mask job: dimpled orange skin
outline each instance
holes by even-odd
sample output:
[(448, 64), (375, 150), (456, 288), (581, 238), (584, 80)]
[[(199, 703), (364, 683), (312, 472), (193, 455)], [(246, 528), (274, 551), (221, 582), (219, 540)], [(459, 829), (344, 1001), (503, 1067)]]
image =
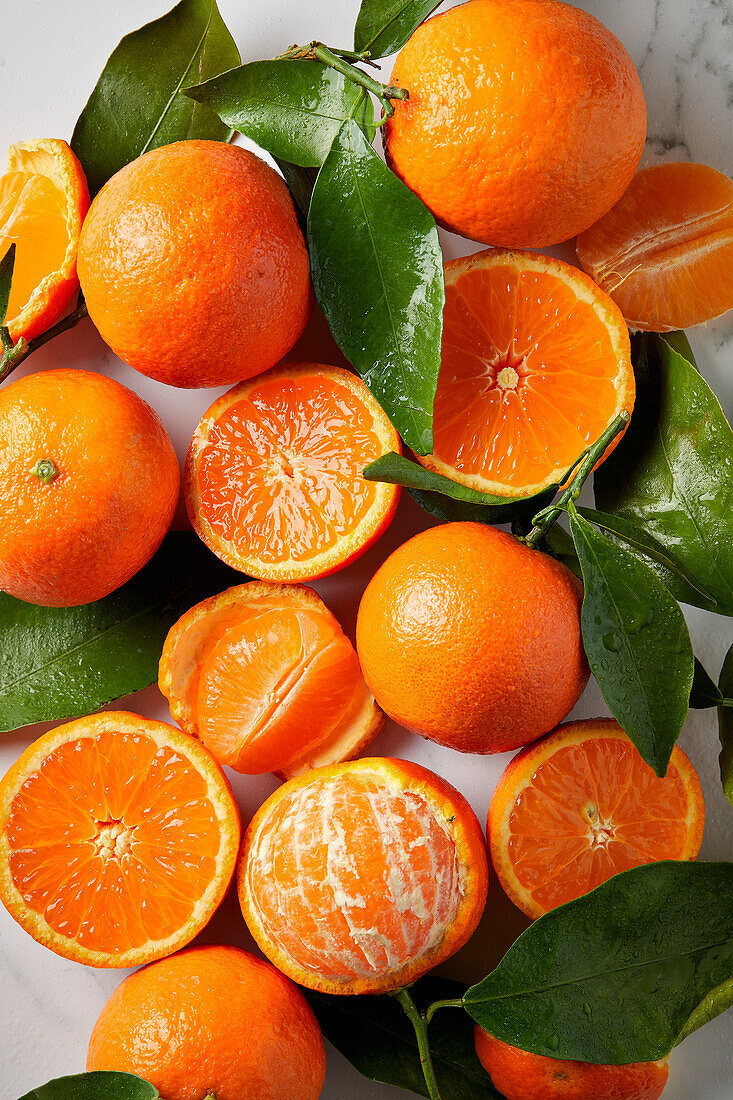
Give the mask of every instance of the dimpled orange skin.
[(468, 522), (443, 524), (416, 535), (392, 553), (368, 584), (358, 611), (356, 637), (358, 654), (366, 682), (383, 710), (398, 723), (434, 741), (462, 751), (485, 754), (513, 750), (547, 733), (568, 714), (586, 687), (589, 671), (582, 645), (580, 622), (582, 586), (565, 566), (537, 550), (530, 549), (505, 532), (486, 525)]
[(612, 1065), (602, 1065), (551, 1058), (526, 1052), (497, 1039), (479, 1027), (475, 1027), (475, 1046), (480, 1062), (489, 1074), (496, 1089), (508, 1100), (657, 1100), (665, 1088), (669, 1071), (666, 1061)]
[(471, 0), (423, 22), (397, 57), (390, 82), (409, 91), (408, 101), (394, 101), (395, 112), (384, 128), (389, 163), (446, 228), (476, 241), (509, 247), (536, 248), (563, 242), (589, 227), (613, 206), (631, 181), (645, 144), (646, 110), (640, 79), (624, 46), (592, 15), (557, 0)]
[(306, 327), (313, 305), (307, 250), (290, 195), (281, 177), (252, 152), (219, 142), (193, 140), (153, 149), (119, 171), (96, 196), (82, 228), (77, 269), (90, 316), (106, 343), (129, 365), (156, 380), (184, 388), (230, 384), (266, 371), (288, 352)]
[[(0, 390), (0, 589), (20, 599), (45, 606), (73, 606), (102, 598), (130, 579), (154, 555), (171, 522), (179, 495), (180, 471), (172, 443), (156, 413), (135, 393), (110, 378), (83, 370), (59, 369), (29, 375)], [(48, 485), (32, 472), (39, 460), (52, 460), (59, 473)]]
[(114, 991), (96, 1022), (88, 1047), (87, 1071), (114, 1070), (133, 1073), (152, 1083), (166, 1100), (201, 1100), (210, 1094), (222, 1100), (317, 1100), (325, 1080), (325, 1051), (320, 1029), (301, 991), (274, 967), (243, 950), (228, 946), (203, 946), (182, 951), (132, 974)]

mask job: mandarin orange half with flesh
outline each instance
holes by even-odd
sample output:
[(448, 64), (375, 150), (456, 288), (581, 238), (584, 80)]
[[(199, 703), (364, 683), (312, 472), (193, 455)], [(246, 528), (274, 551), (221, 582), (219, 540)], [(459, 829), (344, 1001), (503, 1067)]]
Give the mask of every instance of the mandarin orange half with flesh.
[(705, 808), (697, 772), (679, 746), (674, 747), (666, 777), (659, 778), (614, 719), (593, 719), (565, 724), (541, 741), (524, 749), (508, 765), (492, 797), (488, 819), (489, 846), (494, 868), (506, 893), (519, 908), (534, 918), (591, 890), (619, 872), (656, 860), (695, 859), (702, 843)]
[(189, 948), (131, 974), (112, 994), (95, 1024), (88, 1048), (87, 1071), (121, 1071), (135, 1074), (154, 1085), (166, 1100), (318, 1100), (325, 1078), (325, 1051), (320, 1029), (303, 994), (295, 984), (268, 963), (237, 947), (216, 945)]
[(577, 257), (584, 269), (617, 303), (630, 327), (635, 330), (670, 331), (706, 322), (733, 308), (733, 182), (727, 175), (703, 164), (669, 162), (645, 168), (635, 176), (626, 192), (606, 215), (577, 238)]
[(168, 633), (160, 663), (159, 688), (169, 700), (172, 717), (188, 732), (201, 738), (220, 763), (252, 775), (273, 770), (289, 777), (311, 767), (343, 761), (359, 753), (379, 731), (384, 719), (364, 681), (355, 650), (339, 624), (314, 591), (303, 586), (250, 582), (203, 601), (184, 614)]
[(0, 259), (14, 242), (16, 249), (11, 290), (5, 322), (14, 341), (22, 337), (29, 340), (42, 333), (59, 318), (79, 285), (77, 274), (77, 251), (82, 222), (89, 206), (89, 192), (81, 165), (67, 143), (60, 139), (49, 138), (16, 143), (9, 148), (7, 171), (0, 179)]
[(487, 893), (487, 861), (483, 836), (475, 815), (463, 797), (441, 778), (416, 764), (389, 758), (369, 758), (313, 770), (284, 784), (258, 810), (247, 829), (238, 871), (239, 898), (247, 925), (263, 953), (288, 976), (305, 987), (338, 994), (382, 993), (410, 983), (449, 957), (469, 940), (481, 916)]
[(131, 967), (165, 956), (185, 945), (204, 927), (224, 896), (234, 870), (240, 834), (238, 810), (225, 777), (216, 761), (199, 742), (169, 725), (125, 712), (104, 712), (58, 726), (30, 745), (0, 781), (0, 898), (11, 915), (35, 940), (62, 956), (93, 967)]
[(384, 452), (400, 450), (400, 439), (379, 405), (359, 378), (343, 368), (308, 363), (280, 367), (253, 381), (244, 382), (218, 399), (205, 414), (193, 437), (186, 460), (185, 493), (189, 517), (200, 538), (227, 564), (258, 579), (286, 582), (306, 580), (338, 571), (365, 551), (382, 534), (394, 516), (399, 497), (398, 486), (364, 480), (362, 470)]
[(446, 263), (446, 296), (441, 366), (434, 409), (434, 453), (418, 458), (424, 466), (469, 487), (500, 496), (530, 495), (561, 481), (582, 452), (598, 438), (620, 412), (633, 409), (635, 390), (628, 332), (618, 307), (582, 272), (561, 261), (540, 254), (490, 250)]

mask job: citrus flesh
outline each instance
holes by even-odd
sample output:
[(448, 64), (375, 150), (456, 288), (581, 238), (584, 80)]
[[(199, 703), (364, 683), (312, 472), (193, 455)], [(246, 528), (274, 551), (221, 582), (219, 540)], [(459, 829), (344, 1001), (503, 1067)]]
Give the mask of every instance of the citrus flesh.
[(287, 975), (306, 987), (334, 993), (353, 994), (385, 991), (407, 984), (450, 956), (471, 937), (483, 909), (487, 890), (487, 864), (482, 832), (469, 806), (459, 793), (428, 770), (402, 760), (367, 758), (316, 770), (287, 782), (260, 807), (247, 830), (238, 872), (239, 898), (247, 925), (264, 954)]
[(6, 318), (6, 323), (14, 342), (23, 337), (29, 340), (43, 332), (58, 319), (79, 285), (76, 272), (77, 250), (82, 221), (89, 206), (89, 193), (82, 168), (68, 144), (60, 139), (41, 139), (13, 144), (10, 148), (6, 173), (0, 177), (0, 259), (14, 243), (16, 249), (12, 283)]
[(727, 175), (701, 163), (673, 162), (647, 167), (635, 176), (626, 192), (606, 215), (577, 238), (577, 256), (583, 268), (617, 303), (632, 330), (671, 331), (706, 322), (733, 308), (733, 182)]
[(202, 602), (183, 615), (170, 631), (161, 656), (159, 686), (170, 702), (171, 714), (186, 731), (201, 738), (220, 763), (251, 774), (273, 771), (289, 776), (311, 767), (342, 761), (362, 750), (382, 726), (383, 717), (363, 679), (355, 651), (336, 620), (314, 591), (303, 586), (250, 582)]
[(683, 751), (675, 745), (666, 776), (660, 779), (641, 757), (632, 742), (613, 719), (594, 719), (562, 725), (544, 740), (523, 750), (510, 762), (492, 797), (487, 823), (492, 863), (507, 895), (528, 915), (536, 918), (548, 910), (584, 894), (617, 873), (648, 862), (667, 859), (695, 859), (702, 843), (705, 809), (698, 775)]
[(172, 726), (124, 712), (104, 712), (55, 728), (28, 747), (0, 782), (0, 897), (10, 913), (34, 939), (64, 957), (96, 967), (131, 967), (166, 955), (189, 942), (207, 922), (224, 895), (234, 870), (240, 831), (236, 804), (221, 770), (204, 747)]
[(400, 493), (396, 486), (364, 480), (363, 468), (387, 451), (400, 451), (399, 437), (361, 380), (342, 368), (311, 364), (279, 368), (256, 380), (243, 383), (216, 401), (204, 416), (193, 437), (186, 462), (186, 501), (192, 524), (205, 543), (229, 565), (259, 579), (290, 582), (320, 577), (344, 567), (376, 541), (393, 517)]
[(446, 295), (441, 366), (434, 410), (434, 454), (418, 458), (424, 466), (474, 489), (502, 496), (531, 495), (563, 480), (569, 469), (622, 411), (633, 409), (635, 389), (627, 328), (618, 307), (581, 272), (559, 260), (536, 254), (487, 249), (472, 256), (446, 263)]

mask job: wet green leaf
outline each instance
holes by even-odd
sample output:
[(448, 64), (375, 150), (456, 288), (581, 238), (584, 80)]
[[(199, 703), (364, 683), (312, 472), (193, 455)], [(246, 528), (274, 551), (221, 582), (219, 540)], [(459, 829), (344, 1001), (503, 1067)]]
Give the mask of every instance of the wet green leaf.
[(442, 255), (435, 220), (418, 198), (390, 171), (368, 143), (355, 120), (342, 126), (317, 178), (310, 205), (308, 228), (312, 278), (316, 294), (338, 346), (362, 377), (408, 445), (418, 453), (429, 453), (433, 445), (432, 410), (440, 365), (444, 287)]
[(277, 158), (302, 167), (319, 166), (325, 158), (340, 128), (351, 116), (362, 94), (358, 87), (339, 73), (319, 62), (308, 60), (265, 60), (252, 62), (224, 73), (200, 85), (186, 89), (186, 95), (211, 109), (228, 125), (246, 135)]
[(183, 87), (201, 82), (238, 64), (240, 59), (238, 50), (219, 13), (215, 0), (182, 0), (170, 12), (123, 38), (111, 55), (76, 125), (71, 144), (85, 171), (92, 196), (118, 170), (148, 150), (184, 139), (209, 139), (228, 140), (231, 132), (212, 111), (181, 94)]
[(25, 603), (0, 592), (0, 730), (7, 731), (38, 722), (89, 714), (109, 702), (155, 683), (161, 651), (168, 630), (183, 612), (202, 599), (247, 579), (221, 563), (192, 532), (171, 532), (148, 565), (122, 588), (100, 601), (72, 608), (47, 608)]
[(612, 1064), (648, 1061), (665, 1057), (688, 1031), (691, 1018), (705, 1023), (731, 1002), (727, 993), (710, 996), (733, 979), (733, 864), (666, 861), (644, 865), (615, 876), (593, 891), (542, 916), (521, 935), (489, 976), (465, 993), (464, 1005), (477, 1022), (500, 1039), (534, 1053), (560, 1058)]
[(629, 428), (621, 442), (595, 475), (596, 502), (600, 508), (641, 525), (698, 590), (690, 589), (681, 599), (726, 615), (733, 615), (733, 433), (715, 395), (685, 353), (686, 339), (679, 333), (667, 338), (653, 333), (634, 337), (633, 346), (637, 387), (636, 405)]
[(103, 1071), (92, 1072), (58, 1078), (34, 1089), (19, 1100), (157, 1100), (159, 1093), (151, 1084), (131, 1074), (121, 1072)]
[(442, 0), (362, 0), (355, 28), (354, 41), (354, 49), (358, 52), (368, 51), (373, 58), (385, 57), (400, 50), (415, 30), (431, 13)]
[(718, 706), (721, 702), (723, 697), (719, 688), (711, 678), (699, 660), (695, 657), (693, 683), (690, 695), (690, 707), (696, 709), (704, 709)]
[(728, 802), (733, 806), (733, 644), (725, 657), (719, 679), (719, 688), (724, 700), (723, 704), (719, 706), (718, 713), (721, 750), (719, 759), (723, 789)]
[(280, 169), (298, 208), (299, 216), (304, 232), (307, 232), (307, 216), (310, 205), (310, 201), (317, 176), (317, 170), (313, 168), (305, 168), (280, 159), (275, 158), (277, 164)]
[(581, 617), (583, 640), (589, 663), (611, 712), (657, 774), (664, 776), (673, 747), (687, 715), (694, 670), (694, 659), (687, 625), (678, 604), (650, 568), (592, 526), (576, 512), (570, 512), (570, 527), (582, 570), (584, 593)]

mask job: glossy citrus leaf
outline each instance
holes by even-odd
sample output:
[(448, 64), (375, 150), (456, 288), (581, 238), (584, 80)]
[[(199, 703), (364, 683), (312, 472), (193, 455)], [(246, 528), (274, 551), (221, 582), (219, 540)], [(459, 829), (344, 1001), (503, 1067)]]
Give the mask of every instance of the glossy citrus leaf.
[(238, 50), (220, 15), (215, 0), (181, 0), (174, 8), (162, 17), (125, 36), (112, 53), (75, 127), (71, 144), (84, 169), (92, 196), (118, 170), (148, 150), (184, 139), (207, 139), (228, 140), (231, 131), (212, 111), (181, 94), (183, 87), (199, 83), (238, 64), (240, 59)]
[(690, 695), (690, 707), (696, 709), (703, 709), (719, 706), (723, 698), (722, 693), (699, 660), (695, 657), (693, 683)]
[(719, 679), (719, 689), (723, 698), (718, 710), (719, 728), (721, 744), (721, 750), (719, 759), (723, 789), (728, 802), (733, 806), (733, 644), (725, 657)]
[(371, 57), (377, 58), (387, 56), (400, 50), (415, 30), (439, 4), (442, 0), (362, 0), (355, 27), (354, 42), (354, 49), (358, 52), (368, 51)]
[(159, 1094), (153, 1085), (131, 1074), (112, 1071), (97, 1071), (58, 1078), (34, 1089), (19, 1100), (158, 1100)]

